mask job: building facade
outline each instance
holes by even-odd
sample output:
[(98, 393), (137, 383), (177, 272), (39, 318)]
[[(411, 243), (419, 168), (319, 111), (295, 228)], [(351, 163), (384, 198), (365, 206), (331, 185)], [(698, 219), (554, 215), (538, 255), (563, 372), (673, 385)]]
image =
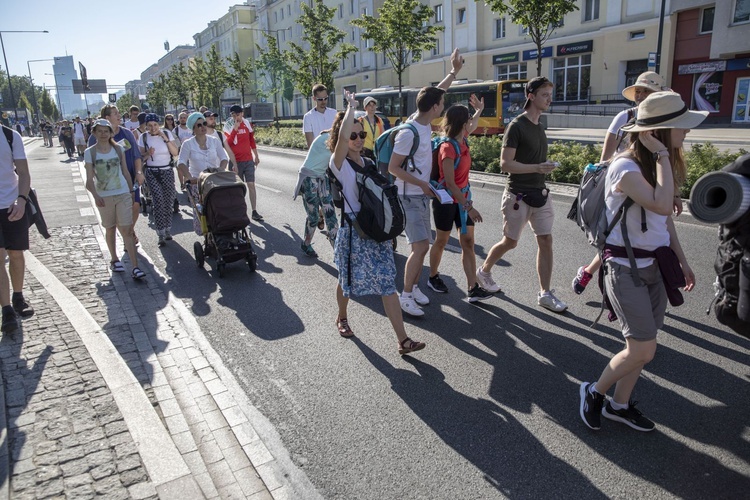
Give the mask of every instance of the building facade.
[(55, 81), (57, 97), (57, 105), (62, 116), (66, 118), (72, 118), (75, 114), (85, 110), (85, 106), (81, 95), (77, 95), (73, 91), (72, 81), (78, 78), (73, 56), (63, 56), (59, 57), (54, 57), (53, 70)]
[(675, 48), (671, 84), (674, 90), (680, 93), (692, 109), (709, 111), (708, 122), (750, 124), (750, 0), (739, 0), (712, 2), (689, 0), (673, 1), (671, 17), (677, 19), (674, 32)]

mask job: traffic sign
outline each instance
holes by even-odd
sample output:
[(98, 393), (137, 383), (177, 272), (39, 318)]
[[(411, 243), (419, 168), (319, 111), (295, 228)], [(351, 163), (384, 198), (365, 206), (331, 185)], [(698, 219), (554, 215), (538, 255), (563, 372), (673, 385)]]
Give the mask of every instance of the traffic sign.
[(116, 93), (109, 93), (109, 102), (113, 104), (116, 103), (117, 99)]
[(649, 52), (648, 57), (648, 62), (647, 64), (648, 68), (655, 68), (656, 66), (657, 53), (655, 52)]

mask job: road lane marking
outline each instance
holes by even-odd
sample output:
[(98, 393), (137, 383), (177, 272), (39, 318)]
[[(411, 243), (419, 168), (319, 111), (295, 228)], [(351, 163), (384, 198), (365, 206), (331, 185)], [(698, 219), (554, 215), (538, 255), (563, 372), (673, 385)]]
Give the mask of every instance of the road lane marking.
[(277, 194), (278, 194), (282, 193), (282, 191), (269, 187), (256, 183), (255, 182), (255, 186), (259, 188), (273, 192)]

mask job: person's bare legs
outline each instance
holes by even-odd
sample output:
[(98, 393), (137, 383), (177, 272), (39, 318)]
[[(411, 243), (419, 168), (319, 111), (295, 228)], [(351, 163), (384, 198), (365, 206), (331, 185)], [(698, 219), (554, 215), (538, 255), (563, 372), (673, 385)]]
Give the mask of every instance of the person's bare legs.
[(24, 251), (20, 250), (7, 250), (9, 261), (9, 267), (10, 281), (12, 285), (13, 292), (17, 293), (22, 292), (25, 272), (25, 262)]
[(344, 296), (343, 290), (339, 284), (337, 284), (336, 291), (336, 297), (338, 309), (338, 318), (341, 319), (347, 318), (347, 310), (349, 301), (348, 297)]
[(391, 323), (391, 324), (400, 344), (406, 340), (407, 336), (404, 325), (402, 312), (398, 296), (395, 292), (394, 294), (382, 296), (382, 300), (386, 314)]
[(635, 385), (644, 366), (653, 359), (657, 347), (656, 339), (643, 341), (627, 338), (625, 349), (614, 356), (604, 369), (594, 388), (599, 394), (606, 394), (612, 385), (616, 385), (614, 399), (616, 403), (627, 404), (629, 400)]
[(467, 281), (467, 286), (470, 291), (477, 282), (476, 273), (476, 256), (474, 248), (475, 243), (474, 234), (474, 226), (467, 226), (467, 234), (461, 234), (459, 229), (459, 240), (462, 250), (462, 261), (463, 267)]
[[(118, 229), (123, 240), (124, 245), (128, 252), (128, 256), (133, 268), (138, 267), (138, 261), (136, 248), (134, 239), (133, 238), (133, 230), (131, 225), (127, 225), (125, 226), (119, 226)], [(113, 229), (113, 235), (114, 233), (114, 227)]]
[(105, 239), (108, 249), (110, 253), (110, 262), (120, 261), (116, 248), (116, 227), (109, 227), (105, 229)]
[(490, 273), (494, 265), (510, 250), (516, 248), (518, 241), (505, 236), (504, 236), (501, 241), (497, 243), (492, 247), (480, 269), (484, 273)]
[(247, 182), (248, 193), (249, 201), (250, 199), (251, 209), (252, 211), (256, 211), (256, 206), (257, 196), (256, 192), (255, 183), (253, 182)]
[(436, 237), (429, 251), (429, 255), (430, 277), (434, 276), (438, 274), (438, 270), (445, 247), (449, 241), (450, 235), (449, 231), (436, 230)]
[(553, 266), (553, 256), (552, 235), (536, 236), (538, 246), (536, 266), (538, 275), (539, 283), (542, 292), (546, 292), (550, 290), (550, 285)]
[(411, 244), (412, 250), (407, 260), (404, 276), (404, 293), (411, 293), (414, 286), (418, 283), (422, 270), (425, 258), (429, 250), (429, 240), (423, 240)]

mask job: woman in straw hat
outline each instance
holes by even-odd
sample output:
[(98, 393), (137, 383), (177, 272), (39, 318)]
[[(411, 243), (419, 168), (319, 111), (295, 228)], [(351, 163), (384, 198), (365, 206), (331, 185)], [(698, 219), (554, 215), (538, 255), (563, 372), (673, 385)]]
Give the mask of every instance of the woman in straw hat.
[[(683, 142), (687, 133), (705, 119), (707, 112), (689, 111), (678, 93), (658, 92), (649, 96), (640, 104), (636, 121), (623, 129), (629, 134), (630, 147), (616, 157), (608, 169), (605, 182), (605, 198), (608, 221), (613, 221), (628, 198), (635, 203), (624, 214), (625, 223), (617, 223), (607, 238), (603, 254), (605, 292), (611, 305), (610, 310), (619, 320), (626, 343), (625, 348), (610, 360), (596, 383), (583, 382), (580, 387), (580, 416), (588, 427), (595, 430), (600, 428), (601, 417), (620, 422), (640, 431), (651, 431), (656, 426), (635, 407), (631, 394), (643, 368), (655, 355), (657, 330), (662, 327), (668, 295), (673, 304), (679, 304), (681, 299), (676, 287), (682, 285), (687, 292), (693, 289), (695, 277), (685, 258), (670, 217), (679, 186), (684, 182), (687, 170), (683, 154)], [(625, 249), (628, 239), (635, 255), (629, 258)], [(608, 401), (605, 395), (615, 385), (613, 398)], [(644, 216), (647, 230), (641, 231)]]

